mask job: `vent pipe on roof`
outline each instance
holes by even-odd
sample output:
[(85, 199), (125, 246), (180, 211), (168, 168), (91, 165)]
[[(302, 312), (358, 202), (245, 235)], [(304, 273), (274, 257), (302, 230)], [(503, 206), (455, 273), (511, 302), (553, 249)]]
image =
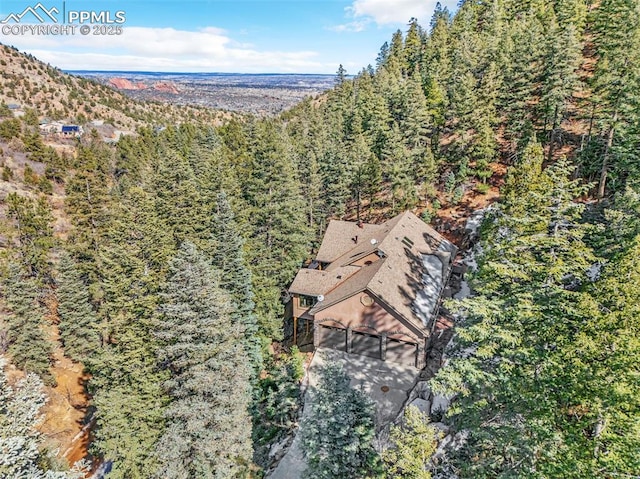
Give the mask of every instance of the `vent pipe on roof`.
[(374, 238), (373, 237), (370, 241), (372, 245), (375, 245), (379, 242)]
[(324, 295), (318, 295), (317, 297), (317, 301), (320, 302), (322, 302), (324, 299)]

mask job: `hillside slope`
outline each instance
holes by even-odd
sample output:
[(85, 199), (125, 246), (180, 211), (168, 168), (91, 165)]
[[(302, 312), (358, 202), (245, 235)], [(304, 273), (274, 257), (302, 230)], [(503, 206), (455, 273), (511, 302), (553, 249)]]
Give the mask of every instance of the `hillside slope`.
[(29, 108), (36, 110), (38, 116), (56, 120), (63, 120), (83, 124), (94, 120), (105, 121), (120, 129), (134, 131), (138, 126), (164, 125), (187, 121), (205, 122), (211, 124), (218, 123), (227, 115), (209, 108), (187, 107), (179, 107), (158, 103), (136, 101), (111, 88), (94, 81), (63, 73), (61, 70), (38, 60), (30, 55), (22, 53), (12, 47), (0, 44), (0, 64), (2, 72), (0, 79), (0, 103), (19, 105), (23, 110)]

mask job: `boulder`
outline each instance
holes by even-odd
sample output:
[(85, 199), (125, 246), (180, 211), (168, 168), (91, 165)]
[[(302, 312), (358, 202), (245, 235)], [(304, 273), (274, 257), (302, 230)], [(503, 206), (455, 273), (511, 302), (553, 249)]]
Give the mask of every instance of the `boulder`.
[(285, 455), (287, 451), (287, 447), (292, 437), (287, 436), (280, 441), (272, 445), (269, 451), (269, 458), (274, 461), (278, 461)]
[(428, 385), (428, 381), (418, 381), (412, 389), (411, 389), (407, 403), (411, 403), (414, 399), (418, 398), (427, 400), (430, 399), (431, 393), (430, 389)]
[(447, 434), (450, 429), (451, 428), (447, 425), (441, 422), (436, 422), (431, 424), (431, 426), (435, 428), (436, 430), (442, 432), (444, 436), (445, 435)]
[(431, 408), (432, 412), (441, 411), (443, 414), (447, 411), (450, 405), (450, 399), (445, 396), (441, 395), (435, 395), (433, 399), (432, 406)]
[(413, 406), (419, 409), (422, 413), (426, 414), (430, 414), (431, 408), (431, 402), (420, 398), (415, 398), (410, 404), (410, 406)]
[(469, 434), (469, 430), (462, 430), (455, 434), (452, 439), (450, 443), (450, 449), (456, 451), (462, 448), (466, 444)]

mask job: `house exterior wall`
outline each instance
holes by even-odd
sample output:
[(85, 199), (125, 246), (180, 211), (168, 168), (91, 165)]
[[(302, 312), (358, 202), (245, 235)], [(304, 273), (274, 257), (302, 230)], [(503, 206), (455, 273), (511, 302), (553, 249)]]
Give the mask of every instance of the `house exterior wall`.
[[(405, 341), (413, 342), (425, 338), (411, 330), (387, 311), (371, 296), (374, 302), (371, 306), (365, 306), (360, 299), (369, 293), (363, 292), (355, 295), (316, 313), (314, 317), (315, 322), (337, 327), (350, 328), (356, 331), (369, 332), (377, 334), (385, 333), (390, 338), (396, 338)], [(338, 322), (323, 321), (332, 319)]]
[(295, 317), (299, 318), (303, 318), (312, 319), (312, 317), (306, 313), (311, 309), (308, 307), (304, 307), (300, 305), (300, 299), (298, 295), (293, 295), (286, 307), (285, 314), (287, 318)]
[(289, 319), (293, 317), (294, 315), (294, 302), (296, 298), (291, 297), (291, 300), (286, 303), (285, 308), (285, 319)]

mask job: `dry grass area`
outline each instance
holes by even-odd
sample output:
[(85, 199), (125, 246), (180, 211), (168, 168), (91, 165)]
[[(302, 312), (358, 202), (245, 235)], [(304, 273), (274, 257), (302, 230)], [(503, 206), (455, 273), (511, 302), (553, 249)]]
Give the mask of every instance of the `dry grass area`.
[[(0, 148), (2, 152), (0, 156), (0, 165), (8, 167), (13, 176), (7, 181), (0, 178), (0, 221), (7, 222), (7, 206), (5, 200), (10, 193), (16, 193), (21, 196), (36, 199), (41, 194), (36, 187), (25, 184), (23, 180), (25, 168), (27, 164), (34, 172), (40, 176), (44, 175), (45, 164), (29, 160), (25, 153), (13, 150), (8, 144), (0, 141)], [(70, 222), (64, 210), (65, 193), (63, 185), (52, 182), (53, 193), (45, 196), (49, 203), (54, 220), (52, 224), (54, 235), (57, 239), (66, 240), (71, 227)]]

